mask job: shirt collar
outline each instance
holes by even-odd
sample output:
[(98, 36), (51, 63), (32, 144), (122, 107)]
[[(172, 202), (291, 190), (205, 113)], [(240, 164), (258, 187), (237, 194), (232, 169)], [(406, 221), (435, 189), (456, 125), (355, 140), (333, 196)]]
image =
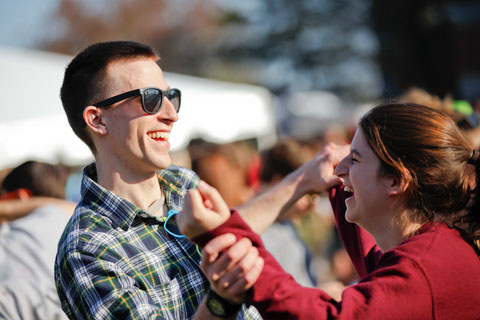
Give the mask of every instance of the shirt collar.
[[(126, 231), (130, 227), (138, 213), (146, 214), (145, 211), (129, 201), (122, 198), (110, 191), (104, 188), (97, 183), (97, 175), (95, 163), (92, 163), (84, 168), (81, 187), (82, 201), (82, 205), (89, 205), (94, 211), (111, 219), (113, 227), (119, 227)], [(157, 171), (157, 177), (163, 193), (165, 197), (165, 202), (168, 208), (173, 210), (180, 211), (183, 204), (183, 198), (188, 190), (188, 188), (183, 179), (179, 179), (178, 175), (168, 169)]]

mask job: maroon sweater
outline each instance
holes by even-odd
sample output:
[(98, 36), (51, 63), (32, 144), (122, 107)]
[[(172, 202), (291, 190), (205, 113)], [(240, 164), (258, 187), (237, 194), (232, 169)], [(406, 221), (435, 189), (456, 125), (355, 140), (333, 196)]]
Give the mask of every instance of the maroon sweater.
[(337, 189), (332, 189), (330, 195), (340, 235), (361, 278), (357, 284), (347, 287), (343, 292), (341, 301), (337, 302), (324, 292), (318, 289), (301, 287), (290, 275), (286, 273), (264, 247), (259, 236), (253, 232), (235, 211), (228, 221), (214, 230), (193, 240), (202, 246), (215, 236), (229, 232), (233, 233), (239, 238), (248, 236), (259, 249), (260, 255), (265, 259), (265, 265), (260, 277), (249, 292), (247, 303), (254, 305), (265, 319), (460, 319), (480, 319), (480, 260), (472, 248), (460, 236), (458, 232), (442, 223), (427, 223), (419, 230), (418, 234), (406, 240), (393, 249), (382, 253), (375, 244), (371, 236), (360, 228), (345, 221), (344, 191)]

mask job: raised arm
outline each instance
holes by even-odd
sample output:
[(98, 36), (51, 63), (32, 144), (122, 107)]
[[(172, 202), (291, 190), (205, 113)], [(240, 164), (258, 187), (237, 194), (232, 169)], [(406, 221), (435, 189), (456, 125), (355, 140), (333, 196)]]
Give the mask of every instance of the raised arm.
[(314, 158), (286, 177), (278, 184), (270, 190), (265, 193), (260, 195), (236, 208), (239, 213), (254, 231), (261, 234), (280, 216), (284, 214), (299, 198), (308, 193), (321, 193), (332, 187), (341, 183), (341, 179), (334, 175), (334, 166), (348, 154), (350, 146), (346, 145), (339, 146), (332, 144), (328, 144), (323, 150), (316, 154)]
[(338, 187), (336, 187), (329, 190), (329, 197), (333, 210), (337, 229), (340, 237), (360, 278), (364, 278), (368, 274), (373, 271), (382, 254), (381, 250), (377, 246), (372, 236), (366, 231), (357, 225), (346, 221), (345, 216), (346, 209), (345, 200), (349, 195), (345, 191)]
[[(311, 160), (282, 180), (277, 186), (235, 209), (256, 233), (262, 233), (282, 214), (303, 195), (309, 193), (318, 193), (323, 192), (332, 187), (340, 184), (343, 181), (334, 174), (334, 168), (348, 153), (350, 148), (346, 145), (340, 146), (329, 144)], [(198, 190), (194, 189), (190, 190), (186, 196), (183, 210), (177, 219), (181, 232), (191, 238), (213, 229), (227, 220), (230, 216), (229, 209), (221, 197), (217, 190), (202, 182), (199, 186)]]

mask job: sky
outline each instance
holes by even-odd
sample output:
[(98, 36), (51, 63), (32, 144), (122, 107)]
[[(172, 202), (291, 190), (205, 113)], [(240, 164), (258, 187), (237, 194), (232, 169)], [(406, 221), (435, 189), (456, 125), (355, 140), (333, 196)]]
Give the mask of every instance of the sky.
[(23, 47), (34, 48), (40, 35), (46, 26), (48, 19), (60, 1), (60, 0), (17, 0), (13, 1), (0, 1), (0, 46), (6, 46)]

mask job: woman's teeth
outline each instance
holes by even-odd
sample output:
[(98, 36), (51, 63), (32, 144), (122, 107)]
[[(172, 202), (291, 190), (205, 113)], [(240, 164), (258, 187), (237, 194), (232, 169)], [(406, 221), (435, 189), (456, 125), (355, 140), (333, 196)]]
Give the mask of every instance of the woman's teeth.
[(147, 133), (148, 136), (153, 139), (168, 139), (169, 137), (169, 132), (158, 131), (156, 132), (151, 132)]
[(353, 188), (349, 186), (344, 186), (344, 191), (347, 192), (353, 192)]

